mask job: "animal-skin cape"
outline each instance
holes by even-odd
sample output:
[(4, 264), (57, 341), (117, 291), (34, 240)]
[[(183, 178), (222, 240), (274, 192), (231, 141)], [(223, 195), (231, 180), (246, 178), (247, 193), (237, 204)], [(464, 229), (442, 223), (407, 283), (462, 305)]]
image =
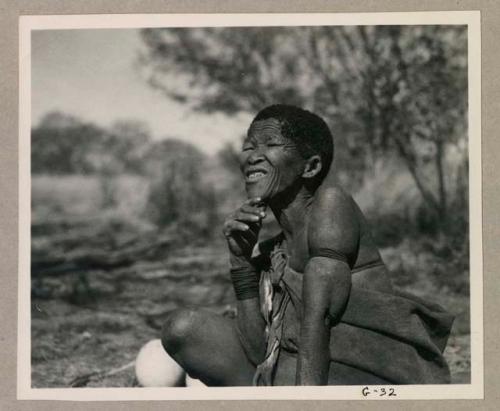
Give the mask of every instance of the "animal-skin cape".
[[(388, 293), (356, 287), (352, 287), (347, 306), (340, 322), (332, 327), (330, 345), (330, 369), (337, 367), (343, 375), (328, 384), (340, 385), (380, 383), (395, 384), (444, 384), (450, 382), (450, 372), (443, 355), (454, 317), (438, 305), (428, 303), (414, 296), (399, 292), (392, 291)], [(261, 309), (267, 324), (266, 329), (267, 347), (265, 360), (258, 366), (254, 379), (254, 385), (273, 385), (273, 379), (281, 349), (293, 354), (298, 352), (298, 346), (302, 307), (302, 287), (303, 275), (288, 267), (286, 252), (277, 246), (271, 254), (271, 269), (262, 272), (260, 282), (260, 297)], [(358, 374), (357, 382), (350, 381), (349, 374)], [(359, 375), (371, 376), (364, 382), (359, 381)]]

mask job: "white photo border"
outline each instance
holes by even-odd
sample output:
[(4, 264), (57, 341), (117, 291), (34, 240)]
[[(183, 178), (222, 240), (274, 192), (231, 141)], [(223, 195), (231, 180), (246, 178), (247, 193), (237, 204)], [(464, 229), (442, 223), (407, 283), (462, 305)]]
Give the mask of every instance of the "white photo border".
[[(125, 401), (150, 400), (304, 400), (404, 399), (408, 400), (429, 399), (484, 399), (483, 296), (482, 200), (481, 159), (481, 40), (479, 11), (447, 11), (439, 12), (343, 13), (243, 14), (117, 14), (21, 16), (19, 22), (19, 231), (17, 398), (24, 400)], [(394, 388), (396, 396), (363, 396), (362, 386), (292, 387), (241, 387), (98, 388), (31, 388), (31, 318), (30, 314), (31, 204), (31, 34), (32, 30), (77, 29), (94, 29), (162, 27), (310, 26), (320, 25), (466, 25), (468, 29), (468, 94), (469, 152), (470, 299), (471, 337), (471, 384), (431, 385), (403, 385), (372, 387), (370, 388)]]

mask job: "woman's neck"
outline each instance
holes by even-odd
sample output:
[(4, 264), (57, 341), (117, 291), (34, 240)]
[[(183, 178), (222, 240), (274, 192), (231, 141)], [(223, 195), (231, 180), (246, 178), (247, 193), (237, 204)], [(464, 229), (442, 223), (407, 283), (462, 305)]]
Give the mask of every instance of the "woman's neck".
[(314, 197), (312, 193), (304, 187), (301, 187), (293, 196), (289, 201), (282, 201), (285, 199), (278, 199), (270, 204), (271, 209), (283, 231), (286, 241), (290, 243), (296, 236), (301, 234), (306, 227), (307, 218), (306, 217), (308, 213)]

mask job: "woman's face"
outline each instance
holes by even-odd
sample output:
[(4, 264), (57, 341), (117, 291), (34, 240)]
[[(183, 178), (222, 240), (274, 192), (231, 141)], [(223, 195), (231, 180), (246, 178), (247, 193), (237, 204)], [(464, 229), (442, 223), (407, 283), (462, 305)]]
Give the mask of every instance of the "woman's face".
[(266, 202), (287, 189), (302, 176), (306, 162), (300, 154), (295, 143), (284, 137), (281, 132), (281, 128), (278, 120), (271, 118), (252, 123), (243, 144), (242, 152), (240, 156), (240, 166), (244, 176), (248, 198), (254, 198), (259, 197)]

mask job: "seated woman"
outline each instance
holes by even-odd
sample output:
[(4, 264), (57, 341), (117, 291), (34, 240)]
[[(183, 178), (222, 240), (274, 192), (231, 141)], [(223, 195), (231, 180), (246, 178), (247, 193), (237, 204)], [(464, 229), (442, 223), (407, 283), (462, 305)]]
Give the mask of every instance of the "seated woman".
[[(241, 154), (241, 169), (244, 175), (248, 200), (226, 220), (223, 231), (228, 243), (232, 280), (237, 300), (237, 318), (232, 320), (201, 311), (177, 310), (170, 315), (164, 327), (162, 338), (164, 348), (190, 375), (209, 385), (340, 385), (449, 383), (449, 369), (442, 355), (453, 320), (441, 307), (393, 290), (383, 261), (373, 241), (363, 214), (350, 196), (326, 179), (333, 157), (333, 141), (329, 128), (321, 118), (307, 111), (291, 106), (275, 105), (263, 109), (251, 123)], [(271, 210), (283, 231), (279, 236), (257, 244), (261, 222)]]

